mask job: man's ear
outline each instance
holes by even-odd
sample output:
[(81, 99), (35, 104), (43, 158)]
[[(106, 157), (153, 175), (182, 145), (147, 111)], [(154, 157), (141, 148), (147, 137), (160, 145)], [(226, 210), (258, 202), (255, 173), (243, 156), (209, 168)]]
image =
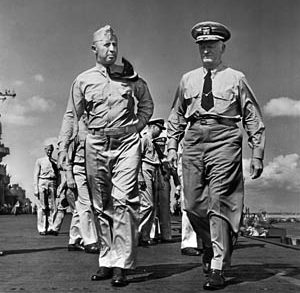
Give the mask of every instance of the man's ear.
[(95, 45), (92, 45), (91, 48), (94, 53), (97, 53), (97, 49)]
[(222, 53), (224, 53), (226, 48), (226, 46), (224, 42), (222, 45)]

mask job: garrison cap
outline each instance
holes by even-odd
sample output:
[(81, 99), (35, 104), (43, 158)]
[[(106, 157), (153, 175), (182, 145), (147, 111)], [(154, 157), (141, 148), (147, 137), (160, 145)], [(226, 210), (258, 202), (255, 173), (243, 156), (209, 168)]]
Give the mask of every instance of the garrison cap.
[(106, 26), (102, 27), (95, 32), (94, 31), (93, 38), (93, 42), (102, 41), (105, 36), (110, 35), (116, 37), (115, 33), (114, 32), (114, 31), (110, 25), (104, 25)]
[(54, 148), (53, 144), (49, 143), (45, 143), (44, 145), (44, 149), (49, 149), (50, 148), (54, 150)]
[(149, 125), (155, 125), (159, 127), (163, 130), (167, 129), (164, 127), (164, 119), (160, 118), (155, 118), (157, 119), (152, 119), (146, 124)]
[(224, 25), (220, 23), (211, 21), (203, 21), (205, 22), (196, 23), (198, 24), (194, 25), (191, 31), (192, 36), (196, 41), (196, 43), (204, 41), (219, 40), (223, 41), (224, 42), (228, 40), (231, 36), (231, 34), (228, 28)]

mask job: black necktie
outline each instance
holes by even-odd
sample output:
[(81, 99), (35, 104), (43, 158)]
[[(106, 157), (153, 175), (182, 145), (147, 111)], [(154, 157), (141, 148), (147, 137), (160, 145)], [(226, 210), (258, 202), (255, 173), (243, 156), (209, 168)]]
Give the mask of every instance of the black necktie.
[(204, 79), (204, 82), (202, 95), (201, 106), (207, 111), (213, 107), (214, 105), (214, 101), (212, 91), (212, 83), (211, 74), (211, 70), (208, 70), (206, 75)]

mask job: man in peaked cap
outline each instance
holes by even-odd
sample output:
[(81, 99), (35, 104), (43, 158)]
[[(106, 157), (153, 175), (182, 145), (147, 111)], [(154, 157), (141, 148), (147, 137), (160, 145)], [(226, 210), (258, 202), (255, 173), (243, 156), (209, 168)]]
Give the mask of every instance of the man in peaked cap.
[[(233, 247), (232, 242), (232, 235), (238, 233), (242, 213), (244, 193), (242, 167), (242, 133), (237, 123), (241, 121), (248, 135), (249, 146), (252, 150), (252, 157), (250, 165), (250, 172), (253, 179), (258, 178), (263, 170), (263, 162), (265, 138), (264, 126), (259, 106), (255, 97), (243, 73), (226, 66), (222, 63), (222, 56), (225, 50), (225, 42), (229, 40), (231, 35), (227, 27), (217, 22), (207, 21), (196, 24), (191, 32), (199, 48), (202, 66), (183, 75), (179, 85), (168, 121), (168, 159), (171, 164), (177, 164), (177, 150), (179, 141), (183, 138), (183, 152), (182, 156), (185, 203), (185, 208), (193, 228), (202, 239), (204, 248), (203, 261), (203, 269), (208, 276), (203, 288), (209, 291), (225, 287), (224, 271), (230, 264)], [(203, 191), (208, 187), (208, 193)]]
[(158, 185), (157, 185), (159, 173), (159, 168), (161, 163), (158, 155), (157, 151), (154, 146), (153, 140), (160, 136), (161, 132), (165, 129), (164, 124), (164, 119), (158, 118), (151, 120), (147, 123), (146, 132), (142, 137), (141, 141), (142, 157), (142, 163), (139, 175), (139, 187), (140, 205), (139, 216), (140, 220), (139, 225), (139, 245), (144, 246), (155, 244), (151, 239), (150, 235), (152, 227), (154, 223), (156, 210), (156, 198)]
[[(92, 275), (91, 280), (96, 281), (112, 278), (112, 286), (127, 286), (126, 270), (134, 268), (136, 263), (136, 254), (138, 239), (138, 209), (139, 205), (138, 184), (138, 171), (140, 167), (141, 158), (139, 133), (145, 126), (153, 114), (153, 102), (147, 84), (134, 70), (132, 66), (127, 60), (123, 59), (123, 65), (115, 65), (118, 54), (118, 40), (114, 31), (109, 24), (94, 32), (92, 50), (96, 58), (96, 66), (78, 75), (71, 87), (69, 100), (60, 131), (58, 163), (60, 167), (66, 158), (68, 147), (78, 132), (78, 122), (84, 111), (87, 113), (88, 121), (87, 120), (88, 133), (86, 137), (85, 147), (87, 180), (92, 195), (93, 205), (97, 214), (100, 230), (99, 237), (100, 243), (99, 268), (96, 274)], [(136, 111), (134, 106), (136, 102), (137, 106)]]

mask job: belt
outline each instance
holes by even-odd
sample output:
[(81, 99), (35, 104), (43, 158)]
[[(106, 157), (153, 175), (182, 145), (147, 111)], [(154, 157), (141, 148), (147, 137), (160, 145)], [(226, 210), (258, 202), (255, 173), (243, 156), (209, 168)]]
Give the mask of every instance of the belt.
[(39, 177), (39, 179), (47, 180), (56, 181), (56, 178), (55, 177), (47, 178)]
[(236, 126), (236, 123), (240, 121), (240, 119), (236, 118), (228, 118), (220, 117), (204, 116), (201, 116), (197, 117), (192, 117), (189, 121), (193, 124), (197, 122), (201, 124), (202, 125), (208, 125), (219, 124), (231, 126)]
[(130, 126), (114, 128), (96, 128), (88, 129), (88, 133), (93, 134), (91, 135), (108, 136), (117, 136), (131, 133), (136, 132), (136, 128), (135, 125), (130, 125)]

